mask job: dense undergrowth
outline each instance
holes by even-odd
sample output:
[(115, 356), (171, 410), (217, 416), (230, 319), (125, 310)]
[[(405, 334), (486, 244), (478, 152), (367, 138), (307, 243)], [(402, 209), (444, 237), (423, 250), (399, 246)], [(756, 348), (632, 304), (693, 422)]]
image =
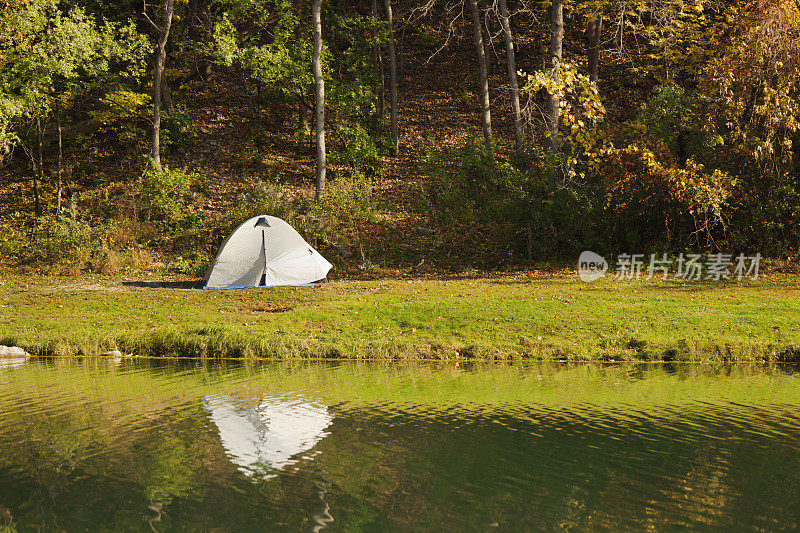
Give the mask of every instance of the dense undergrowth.
[(333, 258), (358, 257), (362, 264), (367, 264), (364, 225), (374, 220), (376, 208), (372, 193), (372, 182), (360, 174), (338, 180), (330, 189), (326, 203), (320, 206), (301, 196), (292, 196), (276, 181), (259, 181), (249, 191), (241, 193), (223, 212), (209, 215), (200, 209), (203, 198), (203, 177), (197, 173), (166, 168), (161, 172), (148, 171), (119, 201), (122, 205), (115, 218), (104, 219), (100, 216), (73, 216), (67, 213), (58, 218), (33, 216), (19, 213), (0, 223), (0, 253), (6, 265), (22, 270), (76, 275), (82, 272), (114, 274), (145, 270), (195, 275), (203, 273), (224, 238), (244, 220), (265, 213), (285, 219), (303, 234), (307, 240)]

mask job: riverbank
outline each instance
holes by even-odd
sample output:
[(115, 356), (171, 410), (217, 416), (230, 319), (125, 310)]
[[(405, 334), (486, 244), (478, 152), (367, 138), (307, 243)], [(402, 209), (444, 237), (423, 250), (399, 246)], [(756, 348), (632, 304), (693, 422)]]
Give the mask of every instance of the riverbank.
[(336, 281), (311, 288), (283, 288), (262, 290), (201, 291), (192, 280), (157, 281), (102, 277), (5, 276), (0, 287), (0, 345), (20, 346), (33, 355), (94, 356), (116, 349), (127, 355), (147, 356), (230, 357), (416, 359), (671, 360), (708, 362), (743, 361), (788, 362), (800, 359), (800, 276), (769, 274), (755, 281), (720, 283), (693, 283), (603, 280), (586, 285), (569, 273), (550, 275), (523, 274), (471, 279), (404, 279), (369, 281)]

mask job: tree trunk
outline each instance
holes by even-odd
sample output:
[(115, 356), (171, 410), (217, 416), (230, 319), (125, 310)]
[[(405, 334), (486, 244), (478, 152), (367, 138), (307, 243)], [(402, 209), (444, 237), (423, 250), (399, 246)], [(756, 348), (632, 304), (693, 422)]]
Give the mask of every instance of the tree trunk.
[(303, 101), (303, 98), (300, 94), (297, 98), (298, 106), (298, 128), (304, 132), (308, 132), (309, 128), (309, 121), (308, 116), (306, 110), (306, 102)]
[(43, 170), (42, 142), (43, 132), (42, 133), (41, 117), (37, 116), (36, 120), (37, 134), (37, 147), (36, 166), (33, 185), (34, 199), (34, 212), (36, 216), (42, 216), (42, 211), (38, 188), (38, 183), (42, 182)]
[(385, 85), (385, 63), (383, 60), (382, 51), (379, 46), (378, 51), (379, 68), (380, 70), (379, 76), (381, 85), (380, 94), (380, 101), (379, 105), (380, 113), (381, 118), (383, 118), (385, 113), (386, 104)]
[[(549, 67), (554, 76), (559, 68), (562, 60), (562, 47), (564, 31), (563, 16), (563, 0), (553, 0), (551, 7), (551, 36), (549, 62)], [(558, 152), (558, 136), (560, 112), (559, 106), (560, 104), (558, 96), (550, 94), (548, 97), (547, 114), (547, 123), (549, 132), (548, 141), (549, 148), (554, 152)]]
[(57, 203), (56, 218), (60, 217), (62, 206), (62, 176), (63, 162), (62, 139), (62, 133), (61, 110), (58, 96), (55, 100), (55, 110), (57, 121), (58, 152), (57, 169)]
[(325, 191), (326, 169), (325, 124), (325, 92), (321, 61), (322, 49), (322, 31), (321, 18), (322, 0), (313, 0), (312, 9), (313, 43), (312, 69), (315, 82), (317, 162), (316, 175), (316, 189), (315, 200), (319, 203), (323, 200)]
[(376, 23), (373, 29), (373, 37), (376, 41), (373, 47), (372, 53), (373, 65), (374, 87), (376, 113), (382, 120), (384, 113), (384, 84), (382, 60), (380, 46), (377, 42), (378, 36), (378, 27), (377, 23), (378, 17), (378, 7), (377, 0), (372, 0), (372, 16)]
[(487, 149), (488, 151), (492, 152), (492, 142), (491, 119), (490, 102), (487, 63), (485, 52), (480, 16), (477, 0), (468, 0), (472, 14), (476, 49), (478, 57), (478, 70), (481, 95), (482, 117), (482, 127)]
[(200, 32), (198, 10), (198, 0), (189, 0), (187, 8), (188, 36), (190, 41), (197, 42), (200, 37)]
[(587, 28), (588, 68), (591, 81), (596, 83), (598, 79), (599, 55), (600, 38), (602, 27), (602, 16), (598, 16), (588, 22)]
[(390, 84), (391, 106), (391, 126), (392, 148), (392, 154), (396, 156), (399, 152), (398, 116), (397, 73), (397, 66), (394, 34), (392, 12), (391, 0), (385, 0), (386, 15), (389, 29), (389, 39), (388, 43), (390, 66)]
[(513, 35), (511, 29), (506, 0), (498, 0), (502, 26), (506, 45), (507, 64), (511, 93), (512, 116), (514, 125), (516, 154), (521, 157), (524, 152), (524, 139), (519, 97), (519, 91), (515, 55)]
[(409, 24), (404, 24), (399, 41), (398, 52), (398, 86), (405, 88), (405, 68), (407, 56), (405, 49), (405, 34)]
[(161, 92), (162, 104), (167, 110), (171, 111), (174, 109), (173, 102), (171, 96), (171, 91), (168, 78), (165, 72), (162, 71), (161, 84)]
[[(204, 30), (201, 18), (204, 0), (189, 0), (187, 8), (188, 37), (191, 43), (196, 44), (209, 40), (208, 33)], [(212, 62), (208, 60), (205, 56), (201, 55), (197, 48), (195, 50), (196, 55), (195, 64), (196, 72), (204, 83), (211, 75), (212, 73)]]
[(151, 156), (154, 168), (159, 171), (162, 169), (160, 158), (160, 124), (161, 120), (162, 82), (162, 77), (164, 69), (166, 56), (166, 46), (170, 30), (175, 0), (163, 0), (161, 7), (161, 27), (159, 33), (155, 69), (153, 80), (153, 118), (152, 147)]

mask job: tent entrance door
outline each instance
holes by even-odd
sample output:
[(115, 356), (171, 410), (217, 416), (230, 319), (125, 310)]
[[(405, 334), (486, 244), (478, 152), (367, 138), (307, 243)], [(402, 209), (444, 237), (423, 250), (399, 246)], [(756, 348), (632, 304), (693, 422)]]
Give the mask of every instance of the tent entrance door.
[(266, 239), (265, 231), (262, 227), (262, 247), (264, 258), (264, 264), (262, 274), (259, 283), (259, 287), (265, 287), (266, 285), (267, 256)]

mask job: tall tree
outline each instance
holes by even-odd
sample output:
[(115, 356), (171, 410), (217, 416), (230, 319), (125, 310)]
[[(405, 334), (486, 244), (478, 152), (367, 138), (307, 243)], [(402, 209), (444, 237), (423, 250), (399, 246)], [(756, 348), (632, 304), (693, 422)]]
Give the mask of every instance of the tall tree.
[[(553, 0), (551, 6), (551, 19), (550, 23), (551, 29), (551, 35), (549, 59), (549, 67), (553, 76), (558, 76), (562, 58), (562, 49), (564, 32), (563, 9), (563, 0)], [(550, 93), (548, 96), (547, 109), (547, 123), (549, 132), (548, 141), (549, 148), (554, 152), (558, 152), (558, 132), (559, 128), (560, 104), (559, 98), (557, 94)]]
[(166, 46), (170, 31), (175, 0), (163, 0), (160, 6), (161, 18), (161, 25), (158, 29), (158, 39), (155, 66), (153, 80), (153, 118), (152, 147), (151, 156), (154, 168), (161, 171), (160, 148), (160, 133), (163, 75), (166, 57)]
[[(37, 137), (37, 151), (36, 174), (40, 184), (43, 180), (43, 151), (42, 147), (43, 133), (43, 128), (41, 122), (41, 116), (37, 115), (36, 119)], [(38, 191), (37, 182), (34, 178), (34, 183), (35, 215), (39, 216), (42, 215), (42, 209)]]
[(473, 22), (475, 43), (478, 59), (478, 68), (479, 82), (481, 94), (481, 122), (487, 150), (492, 151), (492, 133), (490, 101), (488, 79), (488, 70), (480, 14), (477, 0), (468, 0), (472, 15)]
[(379, 17), (377, 0), (372, 0), (372, 15), (375, 25), (373, 29), (373, 38), (374, 42), (372, 50), (373, 58), (373, 67), (375, 104), (378, 117), (383, 118), (385, 105), (384, 98), (384, 82), (383, 67), (381, 53), (381, 48), (379, 40), (379, 34), (378, 17)]
[(506, 56), (508, 73), (511, 92), (511, 101), (512, 113), (515, 135), (515, 146), (517, 155), (522, 156), (524, 152), (524, 144), (523, 125), (520, 107), (519, 90), (514, 46), (514, 42), (506, 0), (498, 0), (498, 4), (500, 13), (500, 18), (503, 31), (506, 48)]
[(385, 0), (385, 6), (389, 32), (389, 42), (388, 40), (390, 67), (390, 86), (391, 108), (391, 123), (392, 151), (393, 155), (397, 155), (399, 151), (398, 122), (398, 113), (397, 68), (397, 64), (393, 23), (391, 0)]
[(315, 198), (318, 203), (322, 201), (324, 197), (326, 180), (326, 157), (325, 134), (325, 86), (322, 68), (322, 50), (323, 46), (322, 35), (321, 12), (323, 0), (313, 0), (312, 9), (313, 44), (312, 67), (315, 86), (316, 116), (316, 148), (317, 156), (316, 179), (316, 189)]
[(55, 112), (57, 123), (57, 136), (58, 148), (57, 171), (57, 188), (56, 211), (56, 217), (60, 217), (62, 206), (62, 190), (63, 182), (62, 178), (63, 166), (62, 131), (62, 124), (60, 98), (55, 98)]
[(587, 24), (586, 36), (587, 44), (588, 68), (591, 81), (597, 82), (598, 78), (600, 41), (603, 19), (602, 15), (597, 15), (591, 18)]

